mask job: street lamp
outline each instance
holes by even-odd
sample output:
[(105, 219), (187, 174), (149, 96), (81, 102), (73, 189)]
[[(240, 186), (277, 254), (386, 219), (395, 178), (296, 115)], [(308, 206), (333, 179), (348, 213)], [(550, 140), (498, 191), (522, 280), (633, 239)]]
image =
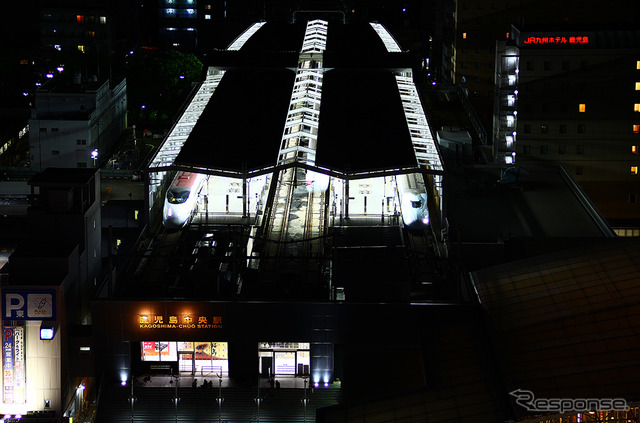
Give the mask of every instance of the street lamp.
[(304, 409), (304, 422), (306, 423), (306, 418), (307, 404), (309, 400), (307, 397), (307, 388), (308, 378), (305, 377), (304, 380), (304, 397), (302, 400), (303, 405)]
[(91, 157), (93, 160), (93, 166), (95, 169), (96, 165), (96, 160), (98, 156), (98, 149), (95, 149), (91, 151)]
[(217, 399), (219, 411), (219, 423), (221, 423), (222, 422), (221, 417), (221, 406), (224, 399), (221, 394), (222, 376), (222, 372), (221, 372), (218, 374), (217, 375), (219, 379), (219, 393)]

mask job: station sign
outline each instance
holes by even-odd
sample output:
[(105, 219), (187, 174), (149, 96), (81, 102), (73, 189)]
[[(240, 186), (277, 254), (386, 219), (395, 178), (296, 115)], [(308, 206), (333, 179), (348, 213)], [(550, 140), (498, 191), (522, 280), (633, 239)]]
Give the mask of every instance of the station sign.
[(171, 315), (162, 315), (140, 314), (138, 318), (139, 329), (222, 329), (222, 317), (213, 315), (212, 316), (202, 315), (181, 314)]
[(2, 320), (56, 320), (55, 297), (55, 291), (51, 290), (25, 291), (9, 290), (2, 290)]

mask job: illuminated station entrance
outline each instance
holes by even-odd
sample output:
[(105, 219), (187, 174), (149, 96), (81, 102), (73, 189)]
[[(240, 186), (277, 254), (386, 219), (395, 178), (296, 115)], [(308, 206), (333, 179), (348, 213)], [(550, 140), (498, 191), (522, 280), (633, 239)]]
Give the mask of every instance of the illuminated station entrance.
[(259, 372), (261, 376), (266, 378), (288, 376), (300, 376), (302, 377), (309, 376), (310, 370), (310, 343), (284, 342), (276, 342), (272, 343), (266, 342), (259, 342)]
[(211, 375), (228, 376), (229, 367), (228, 352), (228, 342), (204, 342), (200, 341), (194, 342), (187, 342), (181, 341), (177, 342), (163, 341), (165, 342), (143, 341), (141, 344), (142, 355), (141, 360), (145, 362), (155, 362), (167, 364), (172, 364), (177, 363), (180, 374), (199, 375), (204, 376)]

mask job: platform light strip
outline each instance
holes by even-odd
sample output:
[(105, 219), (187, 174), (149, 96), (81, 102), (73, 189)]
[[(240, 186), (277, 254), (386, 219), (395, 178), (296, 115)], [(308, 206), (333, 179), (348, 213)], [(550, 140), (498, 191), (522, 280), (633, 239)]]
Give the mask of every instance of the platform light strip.
[[(322, 65), (322, 53), (326, 47), (328, 22), (320, 20), (308, 21), (298, 64), (294, 85), (290, 101), (277, 163), (301, 160), (311, 164), (315, 163), (315, 151), (316, 147), (322, 89), (323, 72)], [(313, 58), (306, 56), (308, 54), (316, 54)], [(298, 154), (303, 153), (303, 158)]]
[(243, 46), (266, 22), (256, 22), (250, 27), (241, 34), (226, 50), (236, 51), (240, 50)]
[(444, 170), (439, 152), (433, 137), (425, 114), (416, 88), (411, 76), (399, 75), (395, 76), (412, 142), (417, 161), (420, 166), (435, 170)]
[(321, 53), (326, 49), (326, 45), (328, 26), (328, 22), (321, 20), (308, 21), (303, 42), (301, 53)]
[(399, 46), (395, 40), (382, 24), (376, 23), (371, 22), (370, 25), (376, 32), (382, 41), (386, 48), (388, 52), (402, 52)]
[(174, 126), (151, 162), (149, 168), (168, 166), (172, 164), (183, 146), (205, 107), (221, 80), (225, 72), (216, 70), (209, 68), (206, 79), (201, 85), (194, 97), (178, 121)]

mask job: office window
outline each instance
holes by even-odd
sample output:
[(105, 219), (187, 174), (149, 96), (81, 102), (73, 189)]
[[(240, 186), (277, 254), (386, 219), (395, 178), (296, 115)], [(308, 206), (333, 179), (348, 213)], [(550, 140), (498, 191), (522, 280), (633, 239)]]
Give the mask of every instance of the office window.
[(60, 153), (60, 151), (56, 150), (52, 150), (52, 155), (55, 156), (59, 155)]
[(637, 204), (637, 194), (629, 194), (629, 203), (635, 204), (636, 202)]
[(85, 162), (78, 162), (77, 164), (77, 168), (87, 168), (87, 163)]
[(82, 52), (80, 53), (85, 53), (85, 46), (83, 45), (78, 45), (77, 47), (78, 51)]
[(57, 128), (53, 128), (52, 126), (51, 131), (54, 132), (58, 132), (59, 129)]
[(634, 106), (634, 112), (640, 112), (640, 103), (635, 103)]
[(550, 71), (551, 69), (551, 61), (544, 61), (544, 70), (546, 71)]
[(211, 15), (209, 14), (205, 14), (205, 20), (209, 20), (211, 19)]
[(633, 127), (633, 133), (640, 133), (640, 125), (638, 124), (634, 124)]
[(580, 65), (581, 69), (586, 69), (588, 66), (588, 61), (584, 60), (582, 61), (581, 61)]
[(77, 145), (86, 145), (86, 139), (77, 139)]
[(508, 32), (506, 32), (506, 39), (509, 39), (510, 37), (510, 33)]
[(542, 84), (542, 88), (544, 92), (551, 92), (551, 83), (547, 82), (543, 82)]
[(639, 153), (639, 148), (640, 146), (636, 145), (634, 145), (631, 147), (631, 151), (633, 155), (634, 154), (638, 155)]
[(582, 134), (586, 133), (586, 125), (584, 124), (578, 124), (577, 127), (577, 132), (578, 134)]
[(577, 166), (576, 169), (576, 175), (582, 175), (583, 173), (583, 166)]
[(640, 82), (636, 82), (635, 85), (635, 89), (636, 91), (640, 91)]
[(529, 71), (533, 71), (534, 69), (534, 63), (531, 61), (527, 61), (526, 64), (526, 70)]
[(524, 133), (530, 134), (532, 130), (532, 128), (530, 124), (525, 124), (524, 127)]
[(576, 154), (581, 155), (585, 154), (584, 153), (584, 145), (576, 145)]
[(586, 110), (586, 104), (582, 103), (580, 103), (578, 108), (580, 113), (584, 113)]
[(565, 124), (560, 124), (559, 127), (559, 133), (562, 134), (566, 134), (567, 132), (567, 125)]
[(211, 10), (212, 6), (211, 8), (211, 4), (207, 4), (204, 6), (205, 10)]
[(482, 2), (478, 2), (477, 5), (477, 9), (483, 9), (484, 6)]
[(100, 19), (100, 24), (106, 24), (107, 21), (105, 16), (100, 16), (99, 21)]
[(562, 144), (558, 146), (558, 154), (563, 155), (567, 154), (566, 153), (566, 145)]
[(44, 133), (48, 132), (47, 131), (47, 128), (41, 128), (43, 127), (39, 128), (39, 132)]
[(462, 38), (465, 39), (467, 38), (467, 33), (465, 32), (462, 33)]
[(570, 62), (568, 61), (563, 61), (562, 64), (562, 69), (563, 71), (567, 71), (570, 70)]
[(631, 166), (630, 170), (632, 175), (637, 175), (638, 173), (638, 166)]
[(546, 155), (547, 153), (548, 155), (548, 145), (541, 145), (540, 148), (540, 154)]
[(540, 128), (542, 134), (547, 134), (549, 130), (549, 128), (547, 124), (542, 124)]
[(85, 19), (86, 18), (82, 15), (77, 15), (76, 18), (76, 22), (79, 23), (84, 23)]
[(640, 70), (640, 61), (639, 59), (636, 63), (636, 69)]
[(531, 154), (531, 145), (523, 145), (523, 154)]

